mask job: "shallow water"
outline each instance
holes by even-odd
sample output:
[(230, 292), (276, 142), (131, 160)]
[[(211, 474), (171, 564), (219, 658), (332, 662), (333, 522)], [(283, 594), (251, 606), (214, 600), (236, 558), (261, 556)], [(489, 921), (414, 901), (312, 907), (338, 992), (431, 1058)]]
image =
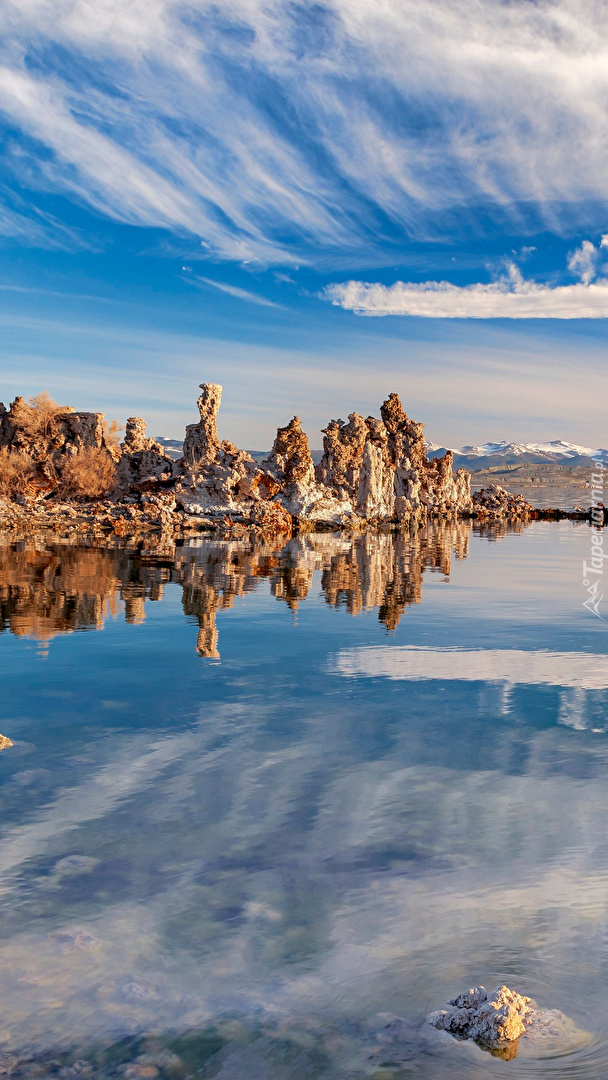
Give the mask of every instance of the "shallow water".
[[(16, 744), (0, 754), (0, 1053), (13, 1055), (13, 1077), (164, 1079), (285, 1080), (373, 1077), (604, 1077), (608, 1071), (608, 626), (583, 608), (582, 560), (590, 554), (590, 530), (586, 524), (566, 522), (476, 531), (469, 523), (432, 527), (415, 537), (307, 535), (284, 544), (203, 540), (182, 548), (74, 547), (58, 540), (0, 541), (0, 730)], [(504, 983), (569, 1016), (582, 1030), (576, 1039), (542, 1057), (531, 1056), (522, 1040), (514, 1060), (503, 1061), (424, 1025), (426, 1013), (469, 985)], [(378, 1013), (404, 1018), (392, 1042)]]

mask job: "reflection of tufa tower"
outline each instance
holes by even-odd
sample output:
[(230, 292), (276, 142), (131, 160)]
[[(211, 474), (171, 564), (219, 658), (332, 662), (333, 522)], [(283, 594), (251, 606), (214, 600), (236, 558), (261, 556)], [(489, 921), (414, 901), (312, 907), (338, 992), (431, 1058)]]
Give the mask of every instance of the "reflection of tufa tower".
[(350, 615), (377, 608), (379, 620), (390, 630), (395, 630), (407, 606), (421, 603), (423, 575), (427, 570), (449, 576), (452, 551), (461, 559), (467, 556), (471, 524), (463, 521), (443, 521), (416, 533), (366, 533), (353, 538), (327, 533), (309, 533), (295, 537), (283, 545), (276, 539), (257, 542), (250, 540), (226, 541), (210, 540), (195, 549), (182, 548), (176, 551), (175, 576), (182, 583), (184, 612), (198, 620), (197, 650), (202, 657), (215, 658), (219, 657), (216, 619), (218, 611), (230, 608), (235, 599), (257, 589), (261, 578), (269, 579), (271, 594), (295, 612), (310, 593), (316, 571), (321, 572), (321, 586), (326, 602), (335, 607), (344, 606)]
[[(317, 572), (326, 603), (354, 615), (375, 609), (386, 628), (393, 631), (409, 605), (421, 603), (423, 574), (429, 571), (449, 576), (451, 557), (466, 558), (472, 525), (466, 521), (442, 520), (410, 534), (397, 531), (347, 535), (324, 532), (299, 534), (286, 543), (278, 537), (235, 540), (206, 539), (182, 548), (169, 543), (138, 552), (111, 545), (84, 548), (60, 542), (33, 541), (21, 546), (0, 537), (0, 629), (50, 642), (54, 635), (80, 629), (102, 629), (107, 613), (116, 614), (118, 597), (125, 603), (125, 621), (135, 626), (144, 622), (146, 603), (162, 599), (164, 582), (181, 585), (183, 612), (198, 621), (197, 651), (202, 658), (219, 659), (217, 613), (233, 606), (235, 599), (257, 590), (261, 579), (268, 579), (271, 595), (295, 612), (311, 593)], [(497, 525), (497, 535), (505, 531), (505, 523)]]

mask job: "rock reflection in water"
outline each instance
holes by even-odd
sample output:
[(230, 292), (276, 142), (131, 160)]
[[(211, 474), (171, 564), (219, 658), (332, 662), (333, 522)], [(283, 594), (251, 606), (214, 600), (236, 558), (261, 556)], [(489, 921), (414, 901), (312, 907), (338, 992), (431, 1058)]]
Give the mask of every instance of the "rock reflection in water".
[[(372, 533), (350, 537), (326, 533), (301, 535), (285, 543), (275, 539), (265, 541), (204, 539), (181, 547), (171, 544), (151, 546), (148, 550), (123, 546), (75, 546), (54, 538), (38, 537), (19, 542), (0, 538), (0, 630), (46, 642), (58, 634), (103, 628), (105, 617), (116, 615), (122, 600), (125, 620), (133, 625), (145, 621), (145, 603), (162, 599), (165, 583), (181, 585), (184, 612), (198, 621), (197, 651), (202, 657), (219, 658), (217, 614), (233, 606), (235, 599), (256, 591), (262, 578), (269, 581), (271, 594), (295, 611), (311, 592), (315, 572), (320, 572), (322, 593), (328, 605), (345, 608), (351, 616), (377, 608), (379, 620), (390, 632), (396, 628), (407, 606), (421, 603), (423, 574), (428, 570), (449, 577), (452, 557), (467, 558), (472, 525), (469, 521), (436, 523), (415, 534)], [(497, 538), (510, 528), (502, 523), (491, 532)]]

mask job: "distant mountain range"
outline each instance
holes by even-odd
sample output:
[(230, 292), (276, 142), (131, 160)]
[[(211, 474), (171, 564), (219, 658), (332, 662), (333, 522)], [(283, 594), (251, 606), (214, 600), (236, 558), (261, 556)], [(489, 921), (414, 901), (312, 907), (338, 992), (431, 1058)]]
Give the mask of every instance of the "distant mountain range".
[[(169, 456), (175, 459), (181, 458), (183, 451), (183, 442), (180, 440), (176, 440), (161, 436), (155, 436), (157, 442), (161, 444)], [(269, 456), (270, 451), (266, 450), (262, 451), (258, 450), (249, 450), (248, 452), (255, 461), (259, 463)], [(322, 450), (310, 451), (316, 465), (321, 460), (322, 454)]]
[[(490, 442), (480, 445), (467, 445), (460, 448), (451, 448), (454, 455), (454, 462), (457, 467), (464, 467), (471, 471), (480, 471), (498, 466), (536, 464), (548, 464), (572, 467), (593, 467), (593, 459), (601, 460), (608, 466), (608, 449), (593, 449), (561, 440), (542, 443)], [(171, 457), (178, 458), (182, 455), (182, 441), (156, 436), (157, 440)], [(444, 455), (447, 448), (432, 442), (427, 442), (426, 451), (429, 459)], [(256, 461), (260, 461), (268, 456), (269, 451), (249, 451)], [(315, 462), (320, 461), (322, 451), (313, 451), (312, 455)]]
[[(608, 449), (595, 449), (560, 440), (542, 443), (492, 442), (476, 446), (468, 445), (458, 448), (451, 448), (454, 455), (454, 462), (457, 467), (464, 467), (472, 471), (479, 471), (498, 466), (534, 464), (548, 464), (572, 467), (593, 467), (593, 459), (601, 460), (608, 466)], [(442, 456), (447, 448), (431, 442), (427, 442), (426, 448), (429, 458)]]
[(176, 460), (182, 456), (183, 452), (183, 440), (178, 440), (172, 439), (162, 436), (155, 436), (155, 440), (163, 447), (168, 456)]

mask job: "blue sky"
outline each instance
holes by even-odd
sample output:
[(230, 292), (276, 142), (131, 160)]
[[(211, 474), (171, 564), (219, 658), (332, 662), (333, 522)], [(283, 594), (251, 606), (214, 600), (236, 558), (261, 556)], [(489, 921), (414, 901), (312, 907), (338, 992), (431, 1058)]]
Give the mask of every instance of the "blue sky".
[(275, 426), (299, 412), (315, 447), (328, 418), (374, 412), (393, 389), (432, 439), (453, 445), (503, 438), (564, 438), (591, 446), (605, 445), (608, 234), (608, 9), (585, 0), (544, 3), (520, 0), (341, 0), (307, 4), (290, 0), (190, 0), (5, 0), (0, 13), (0, 331), (3, 399), (48, 389), (58, 400), (118, 417), (145, 415), (152, 433), (177, 437), (194, 417), (197, 386), (203, 379), (224, 384), (221, 434), (251, 449), (270, 446)]

